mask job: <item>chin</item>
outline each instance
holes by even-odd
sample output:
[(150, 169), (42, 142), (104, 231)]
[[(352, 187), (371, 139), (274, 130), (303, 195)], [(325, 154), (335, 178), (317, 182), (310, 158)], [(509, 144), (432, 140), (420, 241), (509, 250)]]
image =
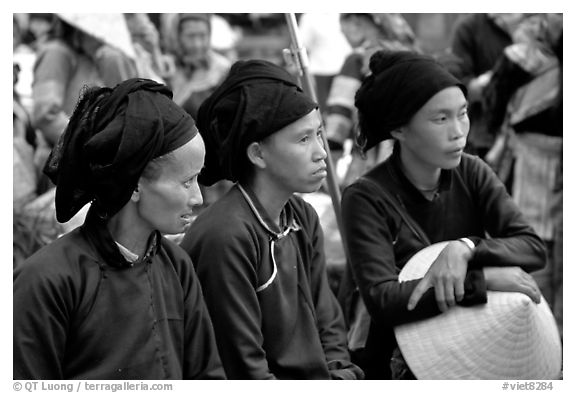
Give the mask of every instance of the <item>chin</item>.
[(318, 183), (313, 183), (306, 186), (301, 187), (301, 189), (296, 192), (303, 193), (311, 193), (316, 192), (321, 188), (322, 184), (322, 182), (316, 182)]
[(461, 162), (462, 158), (462, 156), (458, 156), (460, 157), (449, 159), (444, 161), (440, 167), (442, 169), (448, 170), (453, 169), (459, 166)]

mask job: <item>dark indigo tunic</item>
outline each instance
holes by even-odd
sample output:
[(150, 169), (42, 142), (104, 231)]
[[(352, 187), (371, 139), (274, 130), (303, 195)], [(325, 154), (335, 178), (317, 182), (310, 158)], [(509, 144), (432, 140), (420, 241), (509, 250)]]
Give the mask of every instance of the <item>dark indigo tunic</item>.
[(268, 217), (254, 195), (236, 185), (225, 196), (202, 213), (192, 225), (181, 245), (189, 252), (195, 263), (215, 329), (221, 357), (228, 379), (330, 379), (330, 370), (350, 366), (342, 312), (328, 284), (325, 268), (323, 237), (317, 214), (311, 206), (298, 197), (291, 197), (283, 211), (283, 230), (279, 229)]
[(142, 261), (130, 266), (121, 255), (104, 223), (90, 212), (86, 222), (80, 227), (37, 252), (14, 271), (14, 309), (13, 320), (14, 336), (14, 379), (159, 379), (224, 378), (209, 317), (191, 261), (184, 251), (157, 233), (153, 234), (156, 244)]

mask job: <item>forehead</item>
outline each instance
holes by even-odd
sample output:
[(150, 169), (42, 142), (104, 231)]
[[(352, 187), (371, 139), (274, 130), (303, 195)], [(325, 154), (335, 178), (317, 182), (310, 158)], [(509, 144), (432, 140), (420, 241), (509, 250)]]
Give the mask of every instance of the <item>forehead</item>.
[(321, 119), (318, 110), (314, 108), (311, 112), (292, 123), (291, 123), (270, 136), (276, 136), (280, 138), (285, 137), (289, 137), (293, 135), (296, 135), (310, 131), (316, 131), (321, 124)]
[(180, 25), (180, 29), (182, 33), (199, 33), (206, 32), (206, 33), (209, 31), (208, 24), (204, 21), (196, 19), (189, 19), (182, 21)]
[(427, 101), (421, 109), (420, 112), (433, 112), (445, 110), (451, 110), (458, 109), (467, 104), (466, 98), (464, 94), (460, 88), (456, 86), (452, 86), (447, 88), (446, 88), (437, 93)]
[(169, 176), (171, 175), (178, 176), (186, 174), (199, 172), (204, 163), (205, 150), (203, 141), (199, 133), (194, 138), (182, 146), (172, 152), (170, 159), (166, 160), (163, 166), (163, 173)]

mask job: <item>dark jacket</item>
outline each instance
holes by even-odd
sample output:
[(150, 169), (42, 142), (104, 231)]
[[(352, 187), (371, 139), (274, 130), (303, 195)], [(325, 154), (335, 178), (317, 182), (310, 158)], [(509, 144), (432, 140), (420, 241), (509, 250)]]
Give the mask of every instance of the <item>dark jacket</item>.
[[(529, 272), (543, 267), (546, 260), (545, 245), (523, 218), (502, 184), (490, 168), (479, 158), (464, 154), (458, 168), (442, 171), (439, 192), (434, 200), (429, 201), (407, 180), (400, 167), (399, 147), (388, 160), (371, 170), (365, 176), (385, 187), (421, 228), (431, 243), (468, 237), (476, 244), (465, 282), (465, 297), (459, 304), (465, 306), (486, 302), (484, 277), (481, 268), (485, 266), (519, 266)], [(342, 202), (342, 216), (354, 280), (348, 276), (344, 282), (343, 292), (350, 296), (356, 282), (372, 319), (372, 325), (365, 350), (374, 354), (373, 364), (381, 364), (380, 377), (386, 378), (390, 352), (396, 347), (392, 328), (397, 325), (438, 315), (440, 311), (437, 306), (433, 289), (428, 290), (413, 311), (407, 311), (408, 299), (420, 280), (398, 283), (398, 274), (407, 261), (418, 251), (428, 245), (426, 241), (416, 237), (402, 221), (398, 215), (383, 198), (378, 185), (358, 180), (344, 191)]]
[(217, 351), (213, 330), (196, 275), (188, 255), (176, 245), (155, 233), (147, 256), (142, 261), (130, 266), (120, 253), (103, 221), (90, 212), (84, 225), (50, 244), (32, 256), (14, 271), (14, 312), (13, 317), (14, 379), (224, 379), (224, 374)]
[(308, 379), (355, 378), (360, 369), (350, 363), (347, 348), (345, 328), (342, 312), (327, 282), (322, 232), (317, 214), (311, 206), (298, 197), (291, 197), (283, 209), (281, 229), (269, 218), (256, 198), (251, 192), (236, 185), (226, 195), (203, 212), (192, 225), (181, 245), (191, 256), (197, 268), (216, 333), (219, 350), (227, 376), (232, 379)]

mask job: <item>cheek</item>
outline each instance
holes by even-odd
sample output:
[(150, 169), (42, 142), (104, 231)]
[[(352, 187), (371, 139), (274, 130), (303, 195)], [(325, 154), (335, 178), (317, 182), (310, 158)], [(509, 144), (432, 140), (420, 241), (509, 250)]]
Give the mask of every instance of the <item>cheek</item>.
[(463, 129), (465, 134), (467, 135), (469, 133), (470, 129), (470, 121), (468, 116), (466, 116), (464, 120), (462, 122), (462, 129)]
[(143, 207), (155, 211), (172, 209), (182, 204), (181, 200), (186, 200), (182, 196), (182, 191), (175, 185), (166, 183), (162, 183), (151, 189), (144, 195), (143, 202)]

